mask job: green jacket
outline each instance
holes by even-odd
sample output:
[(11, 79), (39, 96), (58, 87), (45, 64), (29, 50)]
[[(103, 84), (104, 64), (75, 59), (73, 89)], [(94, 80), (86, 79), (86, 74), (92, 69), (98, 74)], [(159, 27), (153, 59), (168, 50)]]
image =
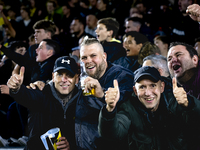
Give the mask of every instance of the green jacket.
[(117, 108), (112, 112), (108, 112), (104, 106), (101, 111), (99, 117), (99, 134), (104, 138), (108, 139), (112, 141), (119, 141), (116, 143), (120, 143), (120, 141), (126, 141), (127, 145), (124, 145), (123, 150), (127, 149), (134, 150), (191, 150), (195, 149), (200, 142), (197, 140), (197, 136), (200, 135), (199, 129), (200, 107), (200, 101), (192, 96), (188, 95), (189, 105), (187, 108), (180, 106), (173, 95), (173, 93), (169, 93), (165, 96), (163, 93), (161, 96), (161, 100), (157, 111), (153, 113), (147, 110), (141, 103), (138, 98), (133, 95), (129, 100), (123, 103)]

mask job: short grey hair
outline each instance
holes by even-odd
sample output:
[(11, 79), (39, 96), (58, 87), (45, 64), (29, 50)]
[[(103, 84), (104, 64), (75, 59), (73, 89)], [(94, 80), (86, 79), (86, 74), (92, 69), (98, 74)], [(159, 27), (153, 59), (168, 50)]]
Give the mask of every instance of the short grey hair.
[(163, 70), (165, 75), (168, 76), (170, 75), (169, 70), (167, 64), (167, 58), (162, 55), (157, 55), (153, 54), (151, 55), (150, 55), (144, 58), (143, 61), (144, 63), (146, 60), (150, 60), (153, 66), (158, 69), (162, 69)]

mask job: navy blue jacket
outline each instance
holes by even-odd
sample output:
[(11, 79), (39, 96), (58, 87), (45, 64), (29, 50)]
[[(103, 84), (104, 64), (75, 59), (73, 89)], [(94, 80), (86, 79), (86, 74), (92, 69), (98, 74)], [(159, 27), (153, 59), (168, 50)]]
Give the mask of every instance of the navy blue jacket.
[(125, 102), (112, 112), (108, 112), (104, 106), (100, 113), (99, 120), (99, 131), (102, 136), (112, 141), (113, 140), (118, 141), (119, 144), (124, 140), (124, 145), (121, 144), (118, 146), (123, 146), (122, 150), (154, 150), (152, 149), (161, 150), (197, 150), (197, 146), (199, 145), (199, 141), (197, 137), (199, 134), (199, 122), (198, 120), (200, 112), (200, 104), (199, 100), (192, 96), (188, 95), (187, 96), (189, 102), (188, 107), (184, 107), (178, 104), (172, 92), (168, 92), (167, 95), (161, 94), (160, 102), (158, 109), (154, 112), (152, 112), (145, 107), (134, 94), (130, 99)]
[[(101, 146), (106, 142), (101, 140), (98, 133), (98, 119), (99, 113), (101, 109), (105, 104), (105, 98), (104, 96), (101, 100), (93, 96), (85, 96), (83, 101), (79, 101), (77, 102), (76, 111), (76, 116), (75, 123), (76, 121), (75, 129), (77, 133), (78, 130), (79, 131), (78, 135), (76, 134), (77, 141), (77, 146), (82, 149), (89, 150), (100, 149), (99, 146)], [(100, 84), (104, 91), (108, 91), (106, 90), (110, 87), (113, 87), (113, 79), (117, 79), (119, 85), (120, 93), (120, 98), (119, 103), (130, 97), (132, 92), (133, 92), (133, 73), (129, 70), (122, 67), (114, 64), (108, 63), (108, 67), (104, 75), (98, 80)]]
[(39, 80), (39, 81), (43, 81), (45, 83), (49, 80), (53, 79), (52, 78), (52, 74), (55, 61), (58, 57), (58, 55), (54, 55), (50, 57), (44, 61), (38, 64), (38, 67), (34, 67), (34, 69), (32, 71), (31, 80), (30, 82), (32, 83)]
[(119, 65), (120, 65), (126, 68), (131, 70), (133, 72), (142, 66), (138, 63), (138, 57), (132, 56), (129, 57), (125, 56), (120, 58), (119, 59), (114, 61), (113, 63)]
[(102, 45), (106, 54), (107, 54), (107, 61), (110, 61), (111, 63), (120, 58), (121, 57), (126, 56), (126, 51), (123, 47), (123, 45), (124, 44), (120, 43), (114, 41), (110, 42), (105, 41), (101, 42)]

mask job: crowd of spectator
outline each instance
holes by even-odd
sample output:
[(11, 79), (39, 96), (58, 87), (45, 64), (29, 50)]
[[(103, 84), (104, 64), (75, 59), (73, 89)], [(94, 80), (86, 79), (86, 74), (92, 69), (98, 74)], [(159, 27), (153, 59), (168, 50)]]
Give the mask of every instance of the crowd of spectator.
[[(106, 124), (103, 119), (108, 119), (111, 112), (117, 112), (116, 109), (125, 101), (130, 97), (133, 92), (133, 88), (138, 80), (134, 80), (134, 76), (137, 70), (145, 66), (152, 66), (156, 68), (160, 74), (166, 86), (163, 90), (166, 95), (173, 90), (174, 81), (172, 82), (172, 77), (176, 78), (178, 87), (183, 87), (186, 93), (195, 97), (189, 98), (187, 106), (193, 107), (196, 103), (196, 99), (199, 99), (200, 91), (199, 84), (200, 32), (199, 18), (200, 14), (194, 8), (200, 11), (199, 5), (200, 1), (196, 0), (64, 0), (0, 0), (0, 72), (1, 76), (0, 81), (0, 119), (2, 123), (0, 125), (0, 147), (21, 146), (27, 149), (34, 149), (34, 142), (35, 134), (42, 134), (44, 130), (37, 131), (34, 123), (37, 113), (42, 113), (35, 108), (32, 111), (32, 106), (23, 101), (22, 92), (25, 88), (33, 90), (41, 90), (48, 85), (48, 88), (56, 88), (52, 94), (55, 98), (63, 102), (62, 106), (63, 110), (74, 109), (75, 119), (69, 118), (74, 124), (75, 133), (72, 138), (66, 135), (63, 139), (66, 150), (70, 147), (70, 142), (66, 140), (67, 136), (72, 141), (71, 150), (78, 149), (122, 149), (117, 140), (112, 142), (106, 138), (114, 138), (105, 134), (102, 125), (98, 124), (99, 113), (101, 112), (100, 121)], [(86, 81), (86, 90), (90, 90), (94, 87), (97, 92), (93, 96), (90, 96), (85, 99), (80, 96), (74, 100), (77, 104), (69, 107), (68, 102), (75, 94), (70, 91), (68, 97), (62, 97), (62, 92), (58, 90), (56, 86), (59, 77), (55, 77), (57, 73), (54, 64), (59, 57), (66, 61), (72, 58), (77, 63), (78, 71), (71, 75), (71, 72), (59, 73), (73, 79), (73, 90), (77, 92), (80, 87), (80, 83), (75, 81), (81, 73), (84, 67), (89, 76)], [(117, 100), (116, 108), (109, 101), (105, 101), (105, 96), (108, 100), (109, 96), (104, 93), (115, 84), (114, 90), (119, 89), (121, 97)], [(21, 77), (21, 72), (23, 75), (22, 81), (15, 86), (10, 83), (15, 81), (14, 76)], [(46, 100), (49, 95), (46, 92), (44, 97), (40, 97), (41, 92), (36, 93), (39, 99)], [(18, 91), (20, 91), (21, 100), (16, 96)], [(43, 128), (53, 127), (54, 124), (48, 126)], [(27, 146), (27, 141), (31, 141), (29, 146)], [(107, 106), (104, 110), (100, 110), (106, 105)], [(112, 81), (118, 79), (118, 83)], [(84, 138), (88, 134), (88, 140)], [(21, 85), (25, 85), (21, 90)], [(73, 138), (77, 138), (74, 143)], [(67, 71), (71, 70), (68, 66)], [(70, 123), (69, 127), (74, 126)], [(35, 96), (29, 99), (35, 99)], [(98, 134), (98, 125), (100, 129)], [(27, 95), (23, 96), (28, 99)], [(111, 146), (107, 146), (109, 142)], [(8, 85), (6, 84), (11, 79)], [(178, 56), (186, 54), (181, 57)]]

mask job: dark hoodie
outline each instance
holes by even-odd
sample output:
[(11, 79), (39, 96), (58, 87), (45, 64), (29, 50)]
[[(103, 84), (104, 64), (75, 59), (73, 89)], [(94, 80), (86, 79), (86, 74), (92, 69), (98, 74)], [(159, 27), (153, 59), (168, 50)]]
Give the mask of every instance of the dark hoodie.
[(107, 61), (113, 62), (121, 57), (126, 56), (126, 52), (124, 48), (123, 47), (122, 43), (121, 43), (114, 41), (110, 42), (105, 41), (101, 42), (101, 43), (103, 47), (105, 52), (106, 52), (107, 56)]

